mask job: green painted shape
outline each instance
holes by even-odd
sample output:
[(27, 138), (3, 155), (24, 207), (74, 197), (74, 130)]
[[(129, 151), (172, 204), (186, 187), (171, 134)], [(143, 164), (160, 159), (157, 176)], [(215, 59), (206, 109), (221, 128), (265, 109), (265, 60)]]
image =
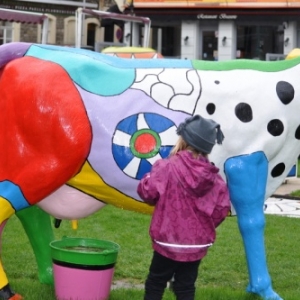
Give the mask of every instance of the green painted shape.
[(33, 250), (37, 264), (38, 268), (38, 276), (41, 283), (49, 284), (53, 285), (54, 281), (53, 278), (53, 274), (51, 254), (51, 250), (49, 246), (49, 243), (54, 240), (54, 236), (50, 216), (45, 212), (36, 206), (31, 206), (27, 208), (20, 211), (16, 212), (16, 215), (20, 221), (27, 235)]
[[(159, 136), (155, 131), (148, 129), (142, 129), (133, 134), (135, 135), (133, 135), (131, 138), (130, 143), (130, 148), (132, 152), (136, 157), (144, 159), (153, 157), (159, 152), (161, 145), (161, 140)], [(134, 146), (136, 140), (142, 133), (148, 133), (154, 137), (156, 141), (156, 146), (154, 150), (150, 152), (145, 154), (137, 152)]]
[(300, 57), (295, 57), (297, 58), (292, 59), (277, 61), (264, 61), (256, 60), (240, 59), (224, 61), (216, 61), (218, 62), (211, 61), (193, 60), (191, 61), (194, 68), (198, 70), (217, 71), (242, 70), (254, 70), (266, 72), (277, 72), (285, 70), (294, 67), (300, 63)]
[(103, 266), (115, 263), (117, 259), (117, 257), (120, 247), (119, 245), (113, 242), (105, 240), (92, 239), (86, 238), (71, 238), (65, 237), (64, 239), (52, 241), (50, 244), (52, 259), (57, 261), (75, 264), (79, 265), (96, 266)]

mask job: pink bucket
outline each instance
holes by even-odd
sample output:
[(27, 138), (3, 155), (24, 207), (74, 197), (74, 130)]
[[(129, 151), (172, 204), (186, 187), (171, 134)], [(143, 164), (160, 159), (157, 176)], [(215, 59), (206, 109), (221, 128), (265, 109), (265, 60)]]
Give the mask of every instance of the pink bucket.
[(114, 269), (119, 249), (119, 245), (108, 241), (90, 239), (70, 238), (65, 238), (59, 241), (54, 241), (50, 243), (52, 254), (55, 293), (57, 300), (107, 300), (109, 297), (114, 273)]

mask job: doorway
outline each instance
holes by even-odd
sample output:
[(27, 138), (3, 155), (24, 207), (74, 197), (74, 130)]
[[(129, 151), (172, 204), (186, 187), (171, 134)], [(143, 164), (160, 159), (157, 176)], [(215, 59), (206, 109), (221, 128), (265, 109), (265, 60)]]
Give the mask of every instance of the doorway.
[(218, 54), (217, 55), (218, 47), (218, 39), (216, 35), (216, 31), (202, 31), (202, 43), (203, 47), (202, 54), (202, 60), (206, 60), (211, 61), (217, 60)]

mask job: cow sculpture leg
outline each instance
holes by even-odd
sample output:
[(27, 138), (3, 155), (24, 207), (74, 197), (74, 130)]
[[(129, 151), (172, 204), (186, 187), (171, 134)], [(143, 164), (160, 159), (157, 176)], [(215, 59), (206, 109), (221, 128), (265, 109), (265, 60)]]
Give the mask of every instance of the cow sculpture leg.
[[(21, 222), (32, 246), (38, 266), (39, 278), (41, 282), (50, 284), (53, 283), (52, 268), (51, 256), (49, 244), (54, 238), (49, 215), (37, 207), (33, 206), (15, 213)], [(22, 299), (22, 296), (14, 293), (10, 286), (2, 265), (0, 260), (0, 286), (2, 287), (0, 290), (0, 299), (7, 300), (17, 300)], [(2, 224), (0, 228), (0, 235), (1, 235), (8, 219), (15, 212), (11, 205), (7, 200), (0, 198), (0, 205), (6, 208), (1, 210), (0, 215), (0, 223)], [(43, 232), (42, 234), (38, 234), (41, 230), (42, 227)]]
[(20, 211), (16, 213), (16, 215), (20, 221), (26, 233), (31, 245), (34, 252), (35, 258), (37, 263), (39, 279), (41, 283), (53, 284), (53, 279), (52, 266), (50, 242), (54, 240), (54, 235), (51, 222), (51, 219), (49, 215), (38, 207), (37, 206), (33, 206), (26, 209)]
[(232, 202), (237, 214), (239, 229), (243, 239), (247, 262), (250, 282), (246, 291), (257, 294), (266, 300), (283, 300), (273, 290), (270, 276), (268, 272), (264, 242), (264, 236), (265, 220), (263, 208), (265, 197), (265, 192), (268, 170), (268, 162), (263, 152), (259, 152), (249, 155), (239, 156), (228, 159), (225, 164), (225, 171)]

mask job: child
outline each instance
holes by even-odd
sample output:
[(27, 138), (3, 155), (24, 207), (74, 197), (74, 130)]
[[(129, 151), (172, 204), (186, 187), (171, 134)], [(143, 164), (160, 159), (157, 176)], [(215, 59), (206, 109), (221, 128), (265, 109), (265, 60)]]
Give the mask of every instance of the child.
[(161, 300), (168, 281), (174, 278), (173, 289), (177, 300), (193, 300), (195, 295), (195, 284), (198, 274), (198, 268), (201, 260), (207, 253), (208, 249), (216, 239), (216, 228), (225, 218), (228, 214), (230, 209), (230, 203), (228, 190), (226, 184), (218, 173), (219, 169), (209, 162), (208, 156), (216, 142), (221, 144), (224, 137), (219, 124), (209, 119), (197, 115), (188, 119), (179, 125), (177, 131), (179, 138), (168, 159), (161, 159), (154, 164), (150, 173), (145, 174), (138, 186), (137, 191), (141, 198), (147, 203), (155, 206), (150, 227), (150, 235), (152, 240), (154, 252), (145, 286), (145, 293), (144, 300)]

